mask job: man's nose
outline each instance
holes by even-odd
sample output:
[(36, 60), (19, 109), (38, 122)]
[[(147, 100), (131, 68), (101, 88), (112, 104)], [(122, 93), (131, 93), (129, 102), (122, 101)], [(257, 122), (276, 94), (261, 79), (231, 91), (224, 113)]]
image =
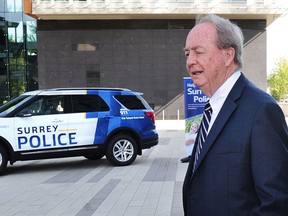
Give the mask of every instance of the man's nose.
[(196, 64), (197, 61), (196, 60), (195, 55), (191, 53), (191, 55), (190, 53), (188, 57), (187, 55), (187, 59), (186, 62), (188, 66), (190, 66)]

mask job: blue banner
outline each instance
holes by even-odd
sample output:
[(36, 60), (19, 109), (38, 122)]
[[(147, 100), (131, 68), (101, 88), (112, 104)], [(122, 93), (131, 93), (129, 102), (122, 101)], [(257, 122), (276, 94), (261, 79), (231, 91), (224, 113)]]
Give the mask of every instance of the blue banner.
[(193, 82), (190, 77), (185, 77), (183, 78), (184, 84), (184, 96), (185, 118), (185, 138), (186, 156), (190, 156), (192, 152), (194, 146), (194, 142), (197, 135), (200, 124), (202, 119), (203, 111), (206, 102), (209, 98), (203, 94), (203, 92), (197, 87), (193, 84)]

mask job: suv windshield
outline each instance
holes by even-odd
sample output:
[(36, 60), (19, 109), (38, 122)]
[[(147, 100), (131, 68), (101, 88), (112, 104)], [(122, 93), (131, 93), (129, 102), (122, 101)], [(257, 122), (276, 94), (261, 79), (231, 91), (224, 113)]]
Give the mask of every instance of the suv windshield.
[(8, 102), (0, 107), (0, 116), (4, 116), (16, 109), (16, 108), (20, 106), (28, 100), (32, 96), (28, 95), (21, 95), (17, 97)]

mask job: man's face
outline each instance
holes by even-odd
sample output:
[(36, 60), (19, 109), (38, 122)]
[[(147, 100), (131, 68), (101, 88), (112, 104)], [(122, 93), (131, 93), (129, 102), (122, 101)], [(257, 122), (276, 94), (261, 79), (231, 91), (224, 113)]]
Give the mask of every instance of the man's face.
[(224, 82), (228, 78), (226, 77), (227, 69), (225, 60), (226, 56), (226, 52), (225, 49), (219, 49), (216, 45), (216, 41), (217, 37), (215, 28), (212, 24), (208, 23), (201, 23), (203, 24), (196, 25), (189, 33), (186, 40), (186, 44), (184, 50), (185, 54), (187, 58), (186, 63), (186, 68), (195, 86), (199, 87), (208, 97), (211, 97), (215, 92)]

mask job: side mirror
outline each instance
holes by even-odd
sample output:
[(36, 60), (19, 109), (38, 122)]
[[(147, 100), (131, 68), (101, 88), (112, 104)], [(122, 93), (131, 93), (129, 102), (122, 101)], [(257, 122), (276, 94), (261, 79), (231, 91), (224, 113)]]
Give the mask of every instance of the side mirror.
[(22, 111), (18, 113), (17, 112), (16, 117), (28, 117), (32, 116), (32, 114), (27, 112), (28, 111)]

